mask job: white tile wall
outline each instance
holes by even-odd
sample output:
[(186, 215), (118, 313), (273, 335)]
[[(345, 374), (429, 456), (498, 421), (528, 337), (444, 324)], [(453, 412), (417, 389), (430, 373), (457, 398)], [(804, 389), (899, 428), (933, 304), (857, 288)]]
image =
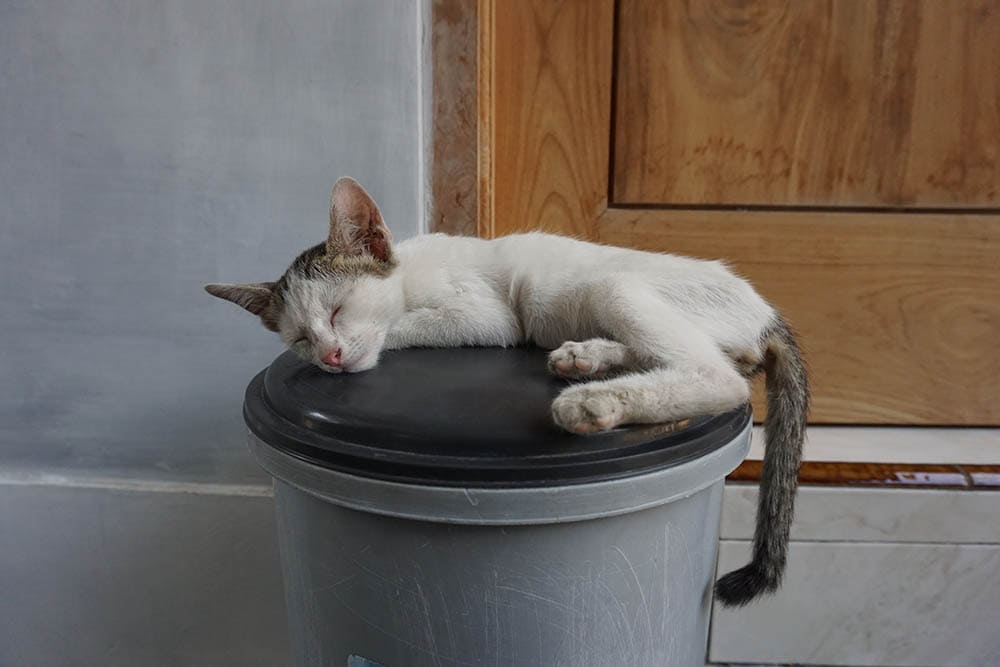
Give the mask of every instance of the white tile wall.
[[(899, 667), (1000, 667), (1000, 492), (803, 487), (800, 494), (787, 575), (778, 594), (741, 610), (714, 609), (710, 647), (711, 662)], [(751, 485), (729, 485), (725, 494), (719, 572), (742, 566), (749, 556), (756, 488)]]
[[(906, 667), (987, 667), (1000, 665), (1000, 545), (920, 545), (916, 544), (799, 542), (792, 545), (785, 584), (778, 594), (743, 610), (714, 610), (710, 648), (710, 661)], [(725, 571), (742, 565), (749, 554), (749, 543), (727, 541), (720, 546), (720, 570)]]
[[(798, 495), (792, 537), (800, 541), (915, 542), (940, 543), (1000, 543), (1000, 491), (966, 491), (841, 487), (802, 486)], [(756, 484), (728, 484), (725, 491), (721, 533), (723, 539), (752, 539), (758, 489)]]

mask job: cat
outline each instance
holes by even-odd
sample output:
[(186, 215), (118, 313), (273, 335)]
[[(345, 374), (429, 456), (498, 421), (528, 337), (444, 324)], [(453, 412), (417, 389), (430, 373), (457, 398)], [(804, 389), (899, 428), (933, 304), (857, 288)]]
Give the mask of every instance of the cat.
[(419, 236), (395, 245), (375, 201), (355, 180), (344, 177), (332, 189), (328, 240), (302, 252), (277, 281), (252, 284), (210, 284), (205, 289), (212, 295), (232, 301), (256, 316), (300, 357), (331, 373), (360, 372), (375, 367), (383, 350), (412, 347), (511, 346), (527, 342), (549, 349), (548, 366), (552, 374), (578, 381), (561, 392), (552, 404), (553, 421), (568, 431), (584, 434), (632, 423), (657, 423), (725, 412), (749, 401), (749, 378), (765, 373), (768, 412), (764, 424), (766, 443), (751, 563), (718, 579), (715, 596), (726, 606), (740, 606), (779, 587), (785, 565), (809, 401), (807, 374), (795, 338), (786, 322), (748, 283), (719, 262), (605, 246), (549, 234), (518, 234), (491, 240), (435, 234)]

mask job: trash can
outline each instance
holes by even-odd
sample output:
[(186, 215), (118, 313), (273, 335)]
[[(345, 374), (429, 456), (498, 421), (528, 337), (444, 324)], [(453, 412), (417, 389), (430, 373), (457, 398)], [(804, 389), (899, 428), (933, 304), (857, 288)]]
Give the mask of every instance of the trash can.
[(250, 383), (244, 409), (252, 452), (274, 478), (279, 539), (295, 665), (361, 667), (557, 666), (578, 667), (704, 667), (724, 477), (742, 461), (750, 445), (750, 408), (678, 424), (632, 427), (582, 437), (565, 433), (552, 424), (549, 403), (566, 382), (548, 375), (542, 349), (408, 349), (386, 353), (377, 369), (361, 374), (331, 375), (284, 353)]

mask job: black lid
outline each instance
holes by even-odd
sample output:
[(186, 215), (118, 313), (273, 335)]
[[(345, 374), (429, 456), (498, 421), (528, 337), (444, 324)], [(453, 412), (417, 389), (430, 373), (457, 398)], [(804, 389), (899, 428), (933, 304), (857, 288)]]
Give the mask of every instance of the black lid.
[(552, 399), (568, 382), (550, 376), (545, 367), (545, 352), (535, 348), (462, 348), (454, 349), (414, 349), (384, 353), (377, 369), (357, 374), (328, 374), (286, 352), (253, 379), (246, 393), (244, 417), (251, 431), (270, 446), (320, 466), (364, 476), (421, 484), (455, 486), (511, 486), (556, 485), (605, 480), (670, 467), (707, 454), (727, 444), (745, 428), (750, 418), (749, 405), (723, 415), (668, 425), (637, 426), (584, 436), (568, 434), (554, 425), (549, 412)]

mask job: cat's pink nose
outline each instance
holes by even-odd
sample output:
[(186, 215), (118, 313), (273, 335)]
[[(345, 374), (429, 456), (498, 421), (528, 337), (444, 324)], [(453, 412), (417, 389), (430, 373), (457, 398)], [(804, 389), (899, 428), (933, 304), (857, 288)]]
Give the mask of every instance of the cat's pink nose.
[(341, 366), (341, 355), (342, 351), (340, 347), (326, 354), (322, 359), (323, 363), (328, 364), (326, 365), (337, 367)]

